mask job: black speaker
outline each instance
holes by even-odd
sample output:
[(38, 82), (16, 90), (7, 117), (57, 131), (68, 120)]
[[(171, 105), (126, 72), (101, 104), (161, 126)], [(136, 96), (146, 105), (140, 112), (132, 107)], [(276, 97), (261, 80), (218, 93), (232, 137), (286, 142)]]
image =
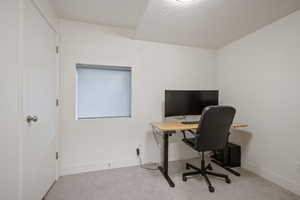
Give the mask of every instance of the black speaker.
[(223, 164), (224, 166), (229, 167), (240, 167), (241, 165), (241, 146), (236, 144), (230, 143), (228, 143), (226, 147), (224, 149), (216, 151), (215, 152), (213, 156), (213, 158)]

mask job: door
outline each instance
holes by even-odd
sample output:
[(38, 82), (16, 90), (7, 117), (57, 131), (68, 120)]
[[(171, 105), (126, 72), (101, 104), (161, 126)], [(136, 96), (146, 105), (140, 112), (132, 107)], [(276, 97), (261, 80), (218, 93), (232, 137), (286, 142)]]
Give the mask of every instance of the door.
[(23, 77), (23, 103), (24, 119), (23, 148), (23, 200), (41, 200), (56, 179), (56, 157), (55, 159), (57, 141), (56, 136), (57, 110), (55, 102), (58, 94), (57, 89), (57, 76), (56, 34), (45, 19), (40, 13), (37, 7), (29, 0), (24, 0), (23, 46), (23, 60), (24, 64)]

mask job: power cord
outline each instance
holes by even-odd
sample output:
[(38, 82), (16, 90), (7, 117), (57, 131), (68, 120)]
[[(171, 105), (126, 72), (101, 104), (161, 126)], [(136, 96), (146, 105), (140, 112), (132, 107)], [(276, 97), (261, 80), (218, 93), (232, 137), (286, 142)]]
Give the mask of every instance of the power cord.
[(150, 167), (146, 167), (142, 164), (142, 160), (140, 156), (139, 157), (139, 164), (140, 168), (147, 170), (152, 170), (153, 171), (158, 170), (158, 166), (156, 163), (152, 163), (156, 166), (155, 167), (151, 168)]
[(137, 157), (138, 155), (139, 163), (139, 167), (146, 170), (150, 170), (153, 171), (158, 170), (158, 166), (156, 163), (152, 163), (156, 165), (154, 168), (146, 167), (142, 164), (142, 159), (140, 155), (140, 150), (138, 147), (136, 150)]

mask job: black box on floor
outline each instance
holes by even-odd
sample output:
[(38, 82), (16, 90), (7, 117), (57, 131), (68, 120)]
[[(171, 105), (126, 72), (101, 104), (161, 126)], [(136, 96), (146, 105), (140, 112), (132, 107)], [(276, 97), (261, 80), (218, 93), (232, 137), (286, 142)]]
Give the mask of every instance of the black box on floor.
[(230, 143), (229, 142), (225, 149), (220, 150), (216, 151), (212, 157), (213, 158), (218, 161), (222, 163), (224, 166), (233, 167), (240, 167), (241, 165), (241, 146), (236, 144)]

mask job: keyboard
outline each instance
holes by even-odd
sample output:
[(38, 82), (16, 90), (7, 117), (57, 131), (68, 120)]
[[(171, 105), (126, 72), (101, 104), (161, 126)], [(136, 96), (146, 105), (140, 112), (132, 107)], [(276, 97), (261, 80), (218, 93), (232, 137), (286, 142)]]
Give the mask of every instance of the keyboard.
[(200, 122), (198, 121), (185, 121), (180, 123), (184, 124), (198, 124)]

